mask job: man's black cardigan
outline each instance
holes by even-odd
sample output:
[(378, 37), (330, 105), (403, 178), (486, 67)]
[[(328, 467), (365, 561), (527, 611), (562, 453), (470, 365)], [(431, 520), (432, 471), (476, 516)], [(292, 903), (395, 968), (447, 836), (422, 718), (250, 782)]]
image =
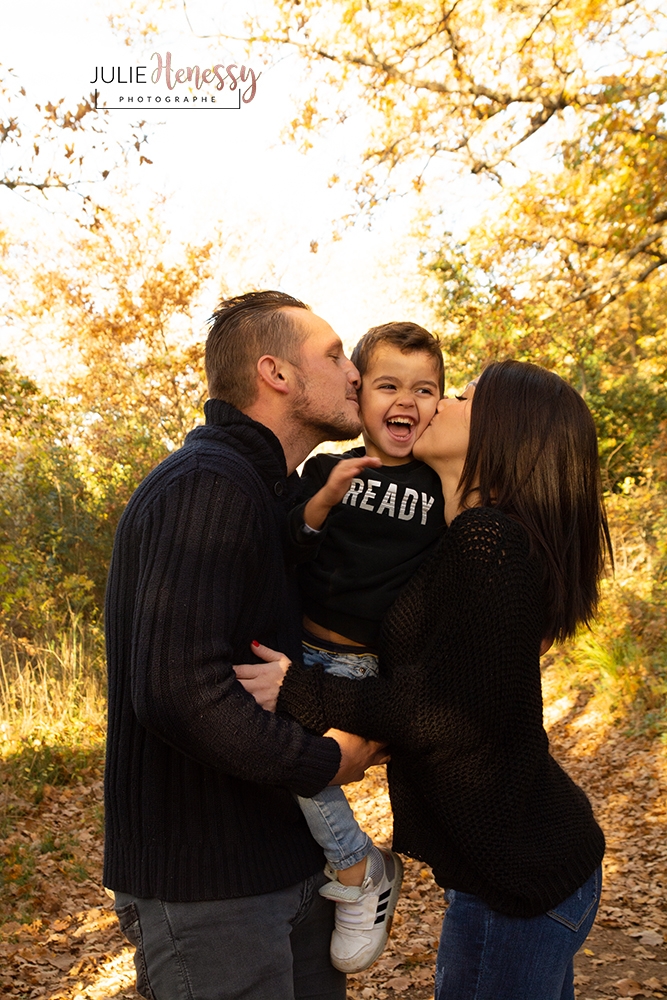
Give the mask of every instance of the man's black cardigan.
[(260, 709), (235, 678), (231, 664), (253, 661), (249, 646), (253, 638), (296, 658), (301, 648), (297, 595), (283, 556), (282, 533), (290, 489), (282, 447), (272, 431), (219, 400), (209, 400), (205, 407), (206, 423), (189, 434), (183, 447), (160, 464), (137, 489), (119, 523), (109, 577), (105, 612), (109, 682), (109, 726), (105, 783), (106, 811), (105, 886), (142, 897), (192, 901), (261, 894), (294, 884), (322, 868), (323, 858), (291, 793), (311, 796), (326, 786), (339, 768), (340, 752), (337, 742), (308, 734), (297, 723)]

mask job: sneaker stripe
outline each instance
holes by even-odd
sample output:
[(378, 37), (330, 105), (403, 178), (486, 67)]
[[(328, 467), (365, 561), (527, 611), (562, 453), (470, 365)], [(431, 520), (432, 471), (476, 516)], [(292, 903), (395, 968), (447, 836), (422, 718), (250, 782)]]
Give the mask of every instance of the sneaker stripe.
[(374, 924), (378, 924), (383, 922), (385, 920), (386, 914), (385, 915), (384, 913), (377, 916), (374, 922)]
[(379, 900), (382, 901), (386, 899), (391, 895), (392, 889), (390, 888), (384, 892), (379, 895)]
[(376, 913), (380, 913), (386, 911), (388, 904), (389, 901), (385, 901), (384, 903), (379, 904), (376, 910)]

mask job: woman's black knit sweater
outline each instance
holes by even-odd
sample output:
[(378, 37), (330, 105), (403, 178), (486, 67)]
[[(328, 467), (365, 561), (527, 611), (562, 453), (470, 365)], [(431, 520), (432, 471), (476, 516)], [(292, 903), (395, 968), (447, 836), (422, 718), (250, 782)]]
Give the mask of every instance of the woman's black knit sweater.
[(452, 523), (432, 557), (425, 562), (389, 612), (381, 640), (382, 675), (377, 680), (351, 681), (326, 675), (317, 668), (307, 671), (290, 669), (279, 704), (309, 726), (322, 732), (329, 725), (390, 742), (389, 784), (395, 823), (394, 848), (431, 864), (438, 884), (480, 896), (493, 908), (508, 915), (529, 917), (548, 911), (581, 886), (601, 862), (605, 841), (586, 797), (550, 755), (547, 736), (543, 728), (539, 655), (544, 619), (540, 568), (523, 527), (495, 509), (477, 508), (462, 513)]

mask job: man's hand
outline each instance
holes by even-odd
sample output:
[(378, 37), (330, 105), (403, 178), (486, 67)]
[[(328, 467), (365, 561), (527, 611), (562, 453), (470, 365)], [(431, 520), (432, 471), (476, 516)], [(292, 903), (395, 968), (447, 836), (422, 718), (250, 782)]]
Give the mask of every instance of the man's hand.
[(357, 476), (366, 468), (376, 468), (381, 466), (381, 459), (367, 456), (362, 457), (341, 460), (333, 468), (325, 484), (308, 502), (304, 510), (304, 520), (306, 525), (316, 530), (321, 528), (331, 508), (341, 501), (348, 491), (352, 481)]
[(335, 729), (330, 729), (324, 735), (337, 741), (341, 750), (341, 763), (338, 771), (329, 785), (341, 785), (362, 780), (366, 769), (374, 765), (386, 763), (390, 758), (386, 751), (386, 745), (378, 742), (367, 740), (359, 736)]
[(265, 661), (265, 663), (234, 665), (233, 668), (239, 681), (247, 692), (251, 694), (262, 708), (271, 712), (275, 711), (280, 688), (291, 662), (285, 655), (255, 642), (250, 645), (253, 653)]

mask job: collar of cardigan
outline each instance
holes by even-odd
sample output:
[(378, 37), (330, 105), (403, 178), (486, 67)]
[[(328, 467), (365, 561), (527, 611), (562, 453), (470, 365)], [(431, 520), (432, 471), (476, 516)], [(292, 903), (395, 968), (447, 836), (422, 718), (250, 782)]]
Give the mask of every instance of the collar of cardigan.
[(206, 425), (197, 427), (185, 439), (192, 442), (199, 438), (214, 438), (233, 448), (250, 461), (273, 494), (281, 498), (288, 490), (286, 461), (282, 446), (276, 435), (266, 426), (254, 420), (227, 402), (217, 399), (208, 399), (204, 407)]

